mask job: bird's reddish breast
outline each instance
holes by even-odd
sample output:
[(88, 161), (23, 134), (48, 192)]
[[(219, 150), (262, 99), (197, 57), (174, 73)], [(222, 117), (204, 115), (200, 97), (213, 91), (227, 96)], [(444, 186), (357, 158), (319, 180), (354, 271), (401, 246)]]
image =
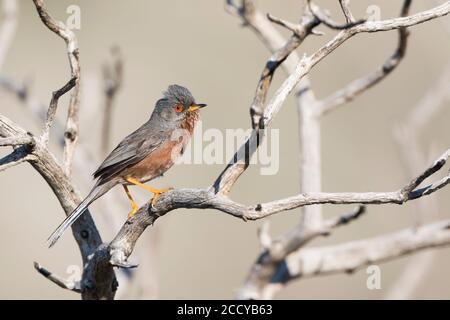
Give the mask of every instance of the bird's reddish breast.
[(155, 178), (161, 175), (166, 171), (173, 165), (176, 155), (173, 154), (177, 148), (180, 143), (177, 141), (166, 140), (161, 146), (157, 148), (141, 161), (123, 171), (123, 177), (131, 177), (136, 179), (142, 182), (145, 182)]
[(179, 136), (175, 135), (172, 139), (168, 139), (141, 161), (134, 165), (124, 170), (122, 174), (121, 173), (122, 178), (131, 177), (140, 181), (143, 182), (149, 181), (160, 176), (172, 166), (177, 158), (183, 153), (185, 147), (189, 140), (199, 116), (198, 112), (195, 111), (188, 114), (185, 119), (181, 124), (181, 128), (187, 132), (187, 136), (184, 134)]

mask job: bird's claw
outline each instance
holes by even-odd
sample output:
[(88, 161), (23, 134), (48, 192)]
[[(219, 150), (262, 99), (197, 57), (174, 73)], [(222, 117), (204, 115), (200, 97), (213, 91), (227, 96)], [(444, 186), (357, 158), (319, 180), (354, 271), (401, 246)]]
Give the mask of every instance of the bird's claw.
[(173, 190), (173, 188), (171, 187), (169, 188), (162, 189), (157, 191), (159, 192), (155, 192), (154, 195), (154, 196), (151, 202), (151, 206), (154, 208), (156, 204), (158, 198), (160, 194), (167, 192), (171, 190)]
[(135, 215), (138, 210), (138, 207), (133, 207), (132, 209), (128, 214), (128, 219), (130, 219)]

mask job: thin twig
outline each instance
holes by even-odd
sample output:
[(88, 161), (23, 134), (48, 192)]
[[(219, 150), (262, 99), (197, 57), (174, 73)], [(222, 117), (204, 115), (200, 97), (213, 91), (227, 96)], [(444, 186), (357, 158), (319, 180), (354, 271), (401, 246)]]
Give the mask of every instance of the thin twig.
[(312, 31), (314, 27), (318, 25), (320, 21), (309, 15), (304, 17), (301, 24), (300, 24), (295, 28), (296, 30), (284, 46), (273, 54), (268, 60), (261, 75), (250, 111), (252, 122), (252, 126), (254, 129), (259, 127), (264, 111), (264, 106), (266, 101), (268, 90), (276, 70), (287, 58), (303, 41)]
[[(322, 116), (351, 101), (355, 99), (359, 95), (365, 92), (386, 78), (400, 63), (405, 56), (409, 31), (405, 28), (399, 28), (398, 44), (396, 50), (386, 61), (383, 65), (373, 72), (350, 83), (345, 87), (319, 102), (316, 108), (315, 108), (318, 115)], [(407, 15), (411, 4), (411, 0), (406, 0), (403, 4), (400, 16), (403, 17)]]
[(257, 281), (248, 281), (244, 287), (239, 290), (237, 298), (248, 299), (270, 299), (288, 283), (294, 279), (315, 277), (339, 273), (352, 273), (361, 268), (368, 265), (381, 263), (430, 248), (436, 248), (450, 245), (450, 220), (445, 220), (428, 224), (416, 230), (409, 228), (373, 238), (348, 242), (342, 244), (320, 247), (304, 248), (289, 255), (286, 259), (281, 261), (275, 266), (277, 272), (266, 285), (260, 286)]
[(79, 281), (71, 281), (64, 279), (53, 273), (49, 271), (38, 263), (34, 261), (34, 267), (40, 274), (60, 287), (77, 293), (81, 293), (81, 289)]
[(48, 109), (47, 114), (46, 120), (43, 127), (41, 138), (42, 143), (47, 146), (49, 142), (49, 133), (53, 123), (56, 114), (59, 98), (72, 89), (76, 84), (76, 78), (71, 78), (64, 86), (57, 90), (53, 92), (51, 101)]
[(28, 151), (28, 146), (21, 146), (23, 147), (16, 148), (13, 152), (6, 156), (2, 158), (0, 158), (0, 172), (15, 166), (17, 165), (34, 159), (34, 157), (29, 154)]
[(73, 155), (78, 140), (79, 122), (78, 116), (79, 110), (79, 89), (80, 73), (79, 52), (77, 39), (74, 33), (61, 22), (56, 22), (45, 9), (43, 0), (33, 0), (39, 15), (43, 23), (52, 31), (64, 40), (66, 43), (71, 72), (71, 78), (75, 80), (75, 85), (70, 97), (64, 137), (65, 139), (65, 145), (63, 157), (64, 169), (65, 173), (69, 176), (71, 175)]
[(325, 227), (330, 229), (345, 225), (354, 220), (359, 218), (360, 216), (366, 212), (366, 206), (362, 205), (360, 205), (351, 212), (344, 214), (333, 219), (328, 219), (330, 220), (325, 221), (324, 225)]
[(341, 0), (340, 3), (342, 7), (347, 20), (346, 24), (340, 24), (332, 20), (327, 13), (323, 12), (322, 10), (318, 10), (316, 6), (311, 3), (311, 0), (307, 0), (307, 4), (309, 9), (316, 18), (323, 24), (327, 26), (332, 29), (339, 30), (343, 30), (348, 29), (363, 23), (367, 21), (364, 19), (355, 20), (351, 14), (346, 4)]
[(355, 21), (355, 19), (350, 9), (350, 0), (339, 0), (340, 5), (346, 19), (347, 24), (356, 22)]

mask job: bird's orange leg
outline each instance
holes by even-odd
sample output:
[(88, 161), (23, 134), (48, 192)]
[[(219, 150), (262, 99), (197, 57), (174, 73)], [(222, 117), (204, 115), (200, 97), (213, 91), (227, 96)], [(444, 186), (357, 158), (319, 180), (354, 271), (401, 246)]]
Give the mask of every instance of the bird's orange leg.
[(138, 206), (132, 197), (132, 196), (127, 186), (125, 185), (123, 185), (123, 187), (130, 202), (132, 209), (129, 213), (128, 215), (128, 219), (129, 219), (134, 216), (134, 215), (138, 210)]
[(140, 187), (154, 194), (154, 196), (152, 200), (152, 206), (154, 206), (156, 204), (158, 196), (162, 193), (166, 192), (170, 190), (170, 188), (158, 189), (156, 189), (144, 184), (133, 178), (129, 177), (125, 179), (125, 180), (130, 183)]

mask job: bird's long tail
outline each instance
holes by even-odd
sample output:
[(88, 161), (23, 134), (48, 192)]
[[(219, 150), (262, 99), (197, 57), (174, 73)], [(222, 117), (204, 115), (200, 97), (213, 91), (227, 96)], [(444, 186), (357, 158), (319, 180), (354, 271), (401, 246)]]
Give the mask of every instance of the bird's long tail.
[(110, 188), (109, 186), (101, 185), (96, 185), (89, 194), (77, 207), (58, 227), (50, 236), (47, 240), (49, 247), (52, 247), (62, 235), (66, 229), (70, 227), (86, 210), (89, 205), (109, 190)]

